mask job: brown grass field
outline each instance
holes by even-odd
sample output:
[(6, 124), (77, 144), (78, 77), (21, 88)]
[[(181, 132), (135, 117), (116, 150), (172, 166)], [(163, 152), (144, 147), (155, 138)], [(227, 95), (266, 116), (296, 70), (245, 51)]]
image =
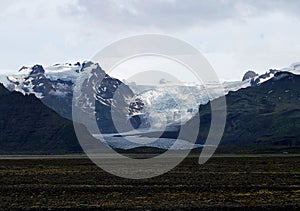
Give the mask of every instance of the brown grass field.
[(86, 158), (71, 157), (26, 158), (18, 159), (7, 157), (0, 159), (0, 209), (6, 210), (13, 209), (26, 209), (79, 210), (89, 209), (100, 210), (189, 210), (193, 209), (206, 210), (300, 210), (300, 156), (289, 156), (280, 155), (276, 156), (218, 156), (211, 159), (204, 165), (197, 165), (197, 156), (189, 156), (177, 167), (171, 171), (161, 176), (149, 179), (139, 180), (134, 180), (119, 178), (106, 173)]

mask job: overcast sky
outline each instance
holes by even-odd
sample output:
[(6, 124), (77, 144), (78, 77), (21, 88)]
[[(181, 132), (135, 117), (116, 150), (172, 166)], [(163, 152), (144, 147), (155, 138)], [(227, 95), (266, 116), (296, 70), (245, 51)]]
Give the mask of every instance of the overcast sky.
[(85, 61), (91, 58), (105, 46), (116, 40), (132, 35), (147, 33), (163, 33), (183, 40), (191, 44), (202, 52), (214, 68), (221, 79), (227, 80), (240, 79), (246, 70), (252, 69), (258, 72), (264, 72), (270, 68), (280, 68), (285, 67), (294, 62), (300, 61), (300, 1), (296, 0), (261, 1), (257, 0), (250, 1), (244, 0), (220, 1), (212, 0), (208, 1), (188, 0), (126, 0), (51, 0), (47, 1), (33, 0), (1, 0), (0, 27), (1, 38), (0, 45), (0, 71), (15, 71), (24, 65), (32, 65), (36, 63), (47, 65), (65, 62)]

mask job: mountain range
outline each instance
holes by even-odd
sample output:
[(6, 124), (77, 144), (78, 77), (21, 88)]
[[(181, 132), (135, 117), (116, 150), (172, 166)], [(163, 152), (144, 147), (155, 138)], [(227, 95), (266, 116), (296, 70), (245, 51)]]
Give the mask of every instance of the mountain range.
[[(186, 84), (172, 85), (164, 84), (159, 86), (133, 85), (128, 86), (117, 79), (111, 77), (103, 71), (99, 64), (88, 61), (83, 62), (59, 64), (46, 67), (39, 65), (28, 67), (23, 66), (16, 74), (5, 77), (2, 81), (10, 91), (16, 91), (26, 94), (33, 94), (49, 107), (65, 118), (72, 120), (72, 107), (73, 93), (77, 83), (82, 85), (87, 90), (82, 90), (82, 94), (75, 98), (76, 106), (80, 107), (80, 110), (86, 118), (84, 123), (88, 128), (91, 133), (97, 133), (98, 127), (101, 133), (110, 133), (125, 132), (133, 129), (154, 127), (158, 128), (163, 121), (161, 118), (166, 117), (168, 124), (188, 119), (197, 112), (197, 105), (206, 103), (210, 100), (223, 95), (223, 90), (216, 90), (216, 82), (212, 82), (205, 85), (197, 84)], [(224, 82), (225, 93), (237, 90), (243, 87), (251, 86), (249, 81)], [(86, 114), (92, 114), (96, 111), (97, 128), (92, 124), (94, 121), (93, 117)], [(116, 130), (114, 123), (122, 127)], [(207, 95), (207, 90), (211, 90), (211, 96)], [(112, 110), (114, 114), (114, 122), (111, 116)], [(80, 77), (85, 74), (86, 78)]]
[[(149, 112), (156, 112), (158, 117), (162, 114), (169, 114), (170, 120), (169, 125), (173, 130), (164, 132), (157, 146), (153, 144), (148, 146), (165, 149), (172, 145), (171, 139), (176, 138), (180, 127), (193, 128), (193, 123), (200, 117), (201, 122), (195, 148), (204, 145), (209, 130), (211, 116), (210, 101), (214, 100), (218, 101), (221, 94), (217, 90), (211, 99), (202, 94), (206, 87), (198, 86), (189, 86), (188, 90), (195, 96), (196, 101), (189, 102), (187, 93), (187, 86), (180, 86), (163, 88), (145, 87), (136, 87), (132, 89), (121, 81), (106, 74), (97, 63), (88, 62), (69, 64), (58, 64), (48, 67), (37, 65), (21, 68), (17, 74), (1, 78), (5, 86), (0, 85), (0, 110), (1, 114), (0, 123), (0, 153), (58, 154), (63, 153), (78, 153), (82, 151), (75, 134), (72, 123), (72, 106), (75, 83), (81, 83), (88, 91), (75, 97), (75, 104), (81, 112), (91, 115), (95, 115), (98, 127), (102, 133), (126, 132), (133, 128), (148, 126), (155, 123), (149, 117)], [(249, 70), (240, 82), (224, 82), (227, 105), (227, 119), (224, 134), (219, 148), (228, 149), (236, 148), (257, 151), (268, 148), (297, 149), (300, 145), (300, 111), (299, 107), (300, 101), (300, 64), (294, 64), (287, 68), (280, 70), (272, 69), (261, 75)], [(123, 149), (135, 148), (135, 144), (128, 145), (119, 138), (114, 138), (114, 133), (110, 137), (114, 148)], [(117, 131), (112, 120), (111, 114), (112, 108), (117, 114), (117, 123), (123, 125), (123, 131)], [(187, 118), (183, 114), (191, 114), (195, 116), (185, 120), (183, 125), (178, 125), (176, 117), (179, 112), (178, 118)], [(157, 137), (157, 132), (146, 132), (137, 135), (147, 137)], [(86, 128), (82, 125), (82, 129), (86, 134), (93, 133), (95, 128)], [(180, 150), (186, 146), (191, 147), (190, 143), (181, 143)], [(208, 84), (208, 89), (214, 89), (214, 83)], [(83, 73), (87, 73), (88, 77), (80, 77)], [(91, 135), (87, 135), (88, 139), (95, 140)], [(186, 137), (186, 141), (195, 142)], [(90, 122), (82, 122), (87, 126)], [(161, 122), (157, 117), (156, 122)], [(175, 102), (173, 95), (177, 98)], [(92, 117), (86, 121), (91, 121)]]

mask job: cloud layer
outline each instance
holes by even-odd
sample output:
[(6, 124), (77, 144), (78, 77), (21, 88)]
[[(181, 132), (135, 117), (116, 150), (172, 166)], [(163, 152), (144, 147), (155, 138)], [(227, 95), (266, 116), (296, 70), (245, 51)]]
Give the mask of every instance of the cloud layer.
[(30, 0), (26, 1), (14, 0), (9, 1), (5, 0), (1, 2), (0, 24), (1, 44), (0, 54), (1, 60), (0, 69), (16, 69), (24, 65), (30, 65), (36, 63), (48, 64), (89, 59), (99, 50), (106, 45), (118, 39), (128, 36), (143, 33), (165, 33), (187, 41), (203, 52), (221, 77), (225, 79), (239, 79), (246, 69), (254, 69), (261, 72), (269, 68), (278, 68), (286, 66), (290, 63), (300, 61), (300, 42), (299, 38), (300, 32), (300, 1), (295, 0), (285, 1), (234, 0), (230, 1), (220, 0), (205, 1), (189, 0), (184, 1), (176, 0), (155, 0), (151, 1), (141, 0), (103, 0), (99, 1), (87, 0), (56, 0), (46, 1)]
[(145, 28), (145, 26), (163, 29), (171, 29), (176, 31), (201, 24), (205, 25), (230, 20), (242, 21), (248, 18), (262, 16), (274, 12), (278, 12), (293, 16), (299, 16), (300, 2), (296, 0), (289, 1), (279, 0), (280, 1), (238, 0), (225, 1), (219, 0), (204, 1), (190, 0), (183, 1), (179, 0), (155, 0), (150, 2), (143, 0), (122, 1), (110, 0), (95, 1), (91, 0), (79, 0), (76, 5), (65, 10), (69, 15), (83, 17), (87, 20), (100, 25), (116, 25), (122, 28), (135, 27)]

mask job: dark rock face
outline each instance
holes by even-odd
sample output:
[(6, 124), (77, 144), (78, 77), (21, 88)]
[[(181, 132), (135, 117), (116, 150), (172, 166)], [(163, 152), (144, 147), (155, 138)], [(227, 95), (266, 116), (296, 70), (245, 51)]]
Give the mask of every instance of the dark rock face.
[(9, 93), (11, 93), (2, 85), (4, 84), (0, 84), (0, 97), (1, 95), (5, 95)]
[(32, 71), (31, 71), (29, 76), (35, 77), (36, 76), (43, 75), (45, 72), (44, 68), (40, 65), (35, 65), (32, 67)]
[[(98, 127), (101, 133), (110, 133), (125, 132), (134, 129), (138, 125), (132, 125), (130, 120), (134, 114), (139, 113), (142, 109), (142, 104), (138, 100), (134, 99), (134, 94), (130, 88), (119, 80), (111, 77), (104, 72), (99, 66), (92, 63), (88, 63), (83, 67), (92, 69), (91, 73), (88, 78), (86, 78), (82, 84), (81, 90), (81, 94), (78, 96), (76, 96), (76, 104), (87, 116), (95, 113), (95, 115)], [(89, 128), (91, 131), (95, 128)], [(91, 125), (88, 122), (87, 125)]]
[[(24, 96), (23, 94), (16, 92), (10, 92), (4, 88), (1, 83), (0, 88), (0, 154), (51, 154), (74, 153), (81, 153), (82, 150), (77, 140), (73, 127), (73, 123), (70, 121), (61, 117), (56, 113), (43, 104), (40, 100), (36, 98), (33, 94)], [(85, 129), (87, 136), (89, 136), (86, 129)]]
[(243, 81), (254, 78), (254, 77), (258, 76), (258, 74), (251, 70), (250, 70), (246, 72), (243, 77), (242, 80)]

